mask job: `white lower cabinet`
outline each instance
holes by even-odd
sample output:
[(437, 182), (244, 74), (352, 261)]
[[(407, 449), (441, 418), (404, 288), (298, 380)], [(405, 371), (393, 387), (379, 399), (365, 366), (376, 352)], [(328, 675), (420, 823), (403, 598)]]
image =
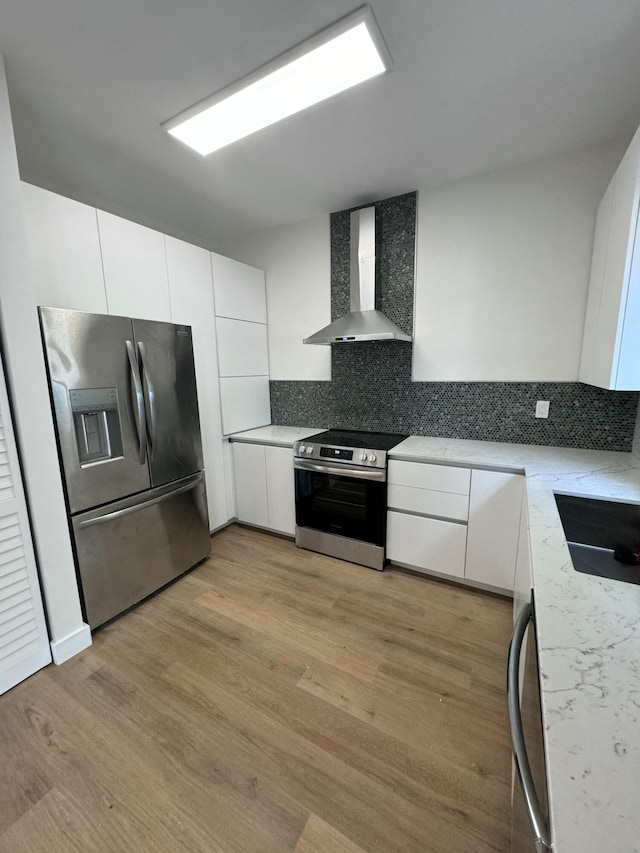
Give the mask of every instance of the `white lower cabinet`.
[(289, 535), (294, 535), (295, 523), (293, 456), (292, 448), (233, 442), (233, 454), (236, 494), (236, 513), (239, 521)]
[(517, 553), (524, 478), (518, 474), (434, 465), (430, 463), (394, 461), (389, 466), (387, 537), (387, 556), (391, 561), (407, 565), (417, 570), (458, 578), (510, 593), (513, 588)]
[(524, 478), (516, 474), (491, 471), (473, 470), (471, 480), (466, 567), (465, 578), (484, 583), (509, 591), (513, 589), (517, 553)]
[(239, 521), (264, 527), (268, 527), (268, 506), (265, 449), (263, 445), (240, 443), (233, 443), (233, 454), (236, 495), (236, 513)]
[(389, 511), (387, 522), (387, 557), (393, 561), (409, 565), (419, 570), (424, 570), (464, 578), (466, 542), (466, 525), (442, 520), (393, 511)]
[(295, 492), (293, 458), (293, 452), (291, 448), (269, 446), (265, 448), (266, 464), (268, 516), (268, 525), (270, 529), (293, 536), (295, 532)]

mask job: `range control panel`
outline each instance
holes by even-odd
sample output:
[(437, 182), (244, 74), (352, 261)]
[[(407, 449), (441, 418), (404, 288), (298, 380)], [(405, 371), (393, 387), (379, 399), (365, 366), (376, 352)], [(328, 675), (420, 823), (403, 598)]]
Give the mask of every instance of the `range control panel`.
[(299, 459), (305, 459), (376, 468), (386, 469), (386, 452), (378, 450), (342, 447), (329, 445), (319, 445), (300, 440), (294, 444), (294, 456)]
[(333, 447), (329, 447), (321, 446), (318, 454), (322, 457), (347, 461), (353, 461), (353, 455), (354, 451), (350, 450)]

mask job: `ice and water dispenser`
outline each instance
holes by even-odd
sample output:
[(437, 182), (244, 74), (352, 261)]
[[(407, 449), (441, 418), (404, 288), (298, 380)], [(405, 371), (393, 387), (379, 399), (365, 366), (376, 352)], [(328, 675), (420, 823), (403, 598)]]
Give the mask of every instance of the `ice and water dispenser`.
[(77, 447), (81, 466), (124, 456), (116, 387), (108, 388), (74, 389), (69, 391), (71, 407), (73, 415)]

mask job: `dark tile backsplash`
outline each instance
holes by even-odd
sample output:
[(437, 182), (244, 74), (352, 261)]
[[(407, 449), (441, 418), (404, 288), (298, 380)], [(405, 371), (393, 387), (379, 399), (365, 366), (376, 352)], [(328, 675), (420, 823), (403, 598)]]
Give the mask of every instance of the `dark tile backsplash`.
[[(271, 381), (272, 423), (401, 432), (459, 438), (626, 451), (631, 451), (639, 396), (637, 392), (612, 392), (579, 383), (461, 382), (411, 382), (411, 344), (399, 342), (365, 342), (332, 346), (332, 381)], [(379, 307), (398, 325), (411, 334), (413, 323), (413, 283), (414, 279), (416, 192), (376, 203), (376, 243)], [(331, 215), (331, 282), (332, 320), (349, 310), (349, 210)], [(551, 401), (549, 419), (534, 419), (535, 402), (540, 399)]]

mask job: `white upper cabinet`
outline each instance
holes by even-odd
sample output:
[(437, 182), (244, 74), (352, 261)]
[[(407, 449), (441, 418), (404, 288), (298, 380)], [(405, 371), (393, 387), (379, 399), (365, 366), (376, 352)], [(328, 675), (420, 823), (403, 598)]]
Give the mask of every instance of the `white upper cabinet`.
[(171, 322), (171, 313), (164, 234), (102, 211), (97, 214), (109, 313), (113, 315), (131, 316), (144, 319)]
[(267, 324), (265, 280), (264, 271), (212, 252), (212, 261), (216, 310), (218, 316)]
[(40, 188), (23, 182), (21, 188), (33, 275), (33, 283), (38, 305), (80, 310), (98, 313), (108, 313), (96, 212), (93, 208)]
[(166, 252), (171, 306), (172, 322), (191, 326), (193, 343), (205, 474), (209, 514), (210, 529), (214, 530), (229, 520), (222, 434), (215, 333), (215, 323), (210, 252), (174, 238), (166, 236)]
[(223, 434), (228, 435), (271, 423), (267, 334), (266, 291), (264, 272), (212, 252), (212, 263), (218, 351)]
[(640, 240), (636, 239), (638, 230), (638, 210), (640, 198), (640, 129), (634, 137), (598, 208), (579, 380), (603, 388), (618, 390), (640, 390)]
[(270, 396), (268, 376), (251, 376), (249, 377), (224, 377), (220, 379), (220, 392), (222, 413), (223, 435), (227, 435), (271, 424)]
[(263, 324), (219, 317), (216, 321), (217, 338), (219, 359), (219, 371), (221, 377), (238, 376), (267, 376), (269, 372), (267, 338), (267, 326)]

